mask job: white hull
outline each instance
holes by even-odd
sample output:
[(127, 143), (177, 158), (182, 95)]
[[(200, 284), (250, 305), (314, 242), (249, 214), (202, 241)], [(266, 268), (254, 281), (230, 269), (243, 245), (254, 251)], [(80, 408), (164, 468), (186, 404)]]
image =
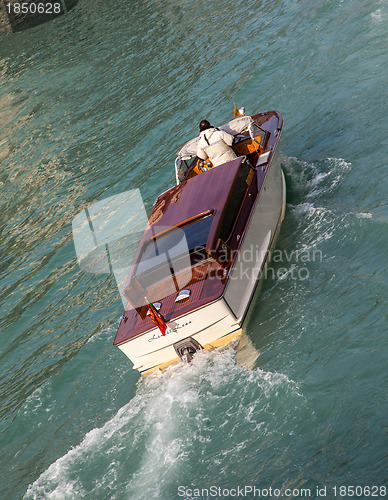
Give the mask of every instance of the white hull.
[(128, 357), (134, 364), (134, 369), (138, 369), (141, 372), (156, 368), (163, 364), (169, 364), (179, 359), (175, 350), (173, 344), (190, 336), (205, 348), (205, 344), (212, 344), (225, 335), (238, 331), (240, 327), (223, 298), (219, 300), (180, 317), (169, 322), (165, 336), (162, 335), (157, 327), (140, 335), (118, 346)]
[[(203, 348), (211, 348), (225, 344), (241, 333), (241, 327), (255, 289), (263, 274), (263, 269), (283, 219), (285, 210), (285, 182), (278, 155), (275, 154), (249, 222), (239, 253), (239, 257), (231, 275), (223, 297), (216, 301), (184, 315), (169, 322), (165, 337), (156, 328), (139, 335), (118, 346), (134, 364), (134, 368), (142, 372), (164, 367), (180, 359), (174, 348), (174, 344), (179, 341), (190, 337), (197, 341)], [(251, 258), (246, 257), (251, 254)]]
[(250, 303), (252, 296), (261, 277), (263, 268), (272, 247), (285, 212), (285, 182), (278, 153), (276, 152), (259, 196), (241, 246), (239, 252), (239, 257), (231, 274), (224, 296), (227, 303), (241, 325)]

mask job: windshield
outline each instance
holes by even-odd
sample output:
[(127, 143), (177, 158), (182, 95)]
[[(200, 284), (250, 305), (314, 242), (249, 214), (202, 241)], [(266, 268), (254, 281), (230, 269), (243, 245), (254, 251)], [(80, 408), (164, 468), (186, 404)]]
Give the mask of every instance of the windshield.
[[(213, 212), (184, 226), (169, 229), (158, 227), (158, 235), (144, 244), (132, 281), (125, 291), (125, 295), (130, 299), (133, 305), (137, 307), (145, 304), (145, 296), (149, 295), (149, 300), (160, 300), (186, 286), (192, 278), (192, 267), (207, 257), (206, 247), (213, 219)], [(151, 297), (156, 293), (157, 297)]]

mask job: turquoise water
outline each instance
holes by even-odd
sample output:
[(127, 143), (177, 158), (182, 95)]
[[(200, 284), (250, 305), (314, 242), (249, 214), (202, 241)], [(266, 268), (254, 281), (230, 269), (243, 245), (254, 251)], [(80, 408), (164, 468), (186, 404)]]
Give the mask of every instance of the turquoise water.
[[(142, 499), (213, 498), (211, 487), (220, 488), (218, 498), (235, 498), (233, 488), (280, 489), (285, 498), (322, 498), (346, 498), (339, 486), (360, 486), (357, 498), (371, 498), (366, 487), (388, 486), (387, 263), (387, 39), (388, 7), (386, 0), (260, 1), (194, 0), (87, 2), (82, 0), (68, 15), (31, 30), (12, 35), (3, 20), (0, 24), (0, 230), (1, 234), (0, 301), (1, 326), (0, 499)], [(287, 188), (287, 211), (268, 277), (256, 295), (245, 326), (243, 344), (199, 354), (191, 366), (179, 365), (141, 380), (121, 351), (111, 346), (123, 307), (112, 276), (87, 274), (78, 267), (71, 232), (72, 218), (90, 204), (128, 189), (139, 188), (149, 210), (156, 196), (174, 183), (173, 156), (180, 145), (197, 133), (197, 122), (205, 116), (218, 125), (230, 119), (234, 101), (251, 113), (274, 109), (284, 114), (285, 124), (281, 145)], [(275, 498), (274, 493), (247, 491), (245, 498)], [(372, 490), (384, 499), (384, 490)]]

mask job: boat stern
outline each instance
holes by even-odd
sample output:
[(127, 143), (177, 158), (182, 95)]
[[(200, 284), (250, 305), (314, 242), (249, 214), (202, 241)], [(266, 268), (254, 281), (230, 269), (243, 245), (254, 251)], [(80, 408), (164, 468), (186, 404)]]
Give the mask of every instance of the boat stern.
[(214, 302), (168, 322), (165, 335), (156, 327), (118, 345), (121, 350), (134, 364), (133, 368), (143, 372), (149, 372), (158, 368), (163, 368), (187, 356), (191, 357), (195, 352), (204, 349), (210, 349), (224, 345), (241, 334), (241, 328), (225, 301), (222, 298)]

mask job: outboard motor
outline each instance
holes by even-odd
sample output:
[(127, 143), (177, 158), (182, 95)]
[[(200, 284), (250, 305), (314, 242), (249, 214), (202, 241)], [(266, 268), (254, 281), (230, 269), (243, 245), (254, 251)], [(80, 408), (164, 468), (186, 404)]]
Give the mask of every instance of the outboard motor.
[(194, 354), (198, 351), (204, 349), (197, 341), (190, 337), (182, 340), (174, 344), (174, 348), (179, 357), (185, 362), (187, 363), (191, 362)]

